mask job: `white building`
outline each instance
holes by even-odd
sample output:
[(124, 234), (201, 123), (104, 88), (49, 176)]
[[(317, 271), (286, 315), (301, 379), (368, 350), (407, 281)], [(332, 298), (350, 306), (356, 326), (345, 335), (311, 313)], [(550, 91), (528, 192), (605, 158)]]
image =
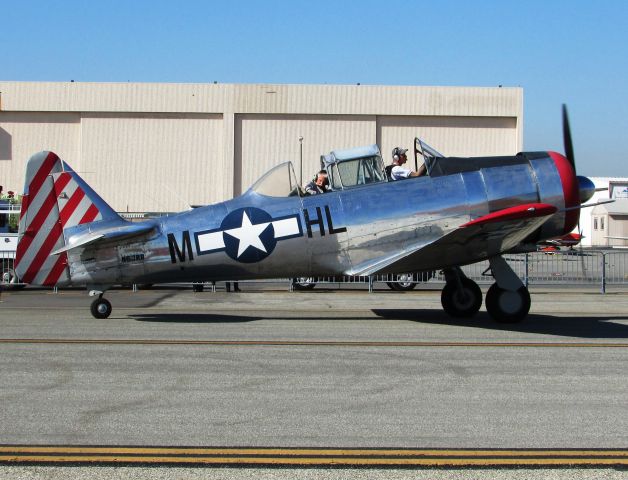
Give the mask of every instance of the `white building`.
[(419, 136), (442, 153), (453, 156), (512, 155), (523, 149), (523, 92), (521, 88), (487, 88), (339, 85), (272, 85), (0, 82), (0, 183), (7, 190), (23, 191), (25, 163), (34, 152), (52, 149), (77, 171), (118, 211), (179, 211), (193, 204), (206, 204), (224, 200), (242, 192), (268, 169), (283, 161), (291, 160), (299, 177), (301, 158), (304, 183), (320, 168), (319, 156), (332, 150), (378, 143), (387, 162), (393, 147), (412, 148), (414, 137)]
[[(582, 209), (580, 216), (580, 227), (583, 237), (581, 241), (583, 246), (599, 246), (622, 245), (622, 242), (608, 242), (601, 233), (601, 221), (598, 220), (598, 230), (597, 235), (594, 235), (594, 224), (593, 219), (594, 215), (598, 215), (602, 212), (616, 211), (612, 203), (609, 204), (610, 210), (602, 208), (603, 206)], [(596, 188), (605, 190), (597, 191), (587, 203), (591, 204), (608, 199), (628, 199), (628, 178), (624, 177), (590, 177)], [(616, 218), (614, 222), (626, 222), (626, 227), (615, 224), (612, 229), (618, 228), (621, 230), (628, 227), (628, 218)], [(608, 230), (608, 220), (606, 220), (605, 230)]]
[(592, 225), (591, 236), (591, 242), (593, 246), (628, 247), (628, 178), (615, 178), (613, 179), (608, 179), (608, 191), (604, 192), (607, 198), (614, 199), (614, 202), (600, 205), (593, 208), (590, 216), (590, 220)]

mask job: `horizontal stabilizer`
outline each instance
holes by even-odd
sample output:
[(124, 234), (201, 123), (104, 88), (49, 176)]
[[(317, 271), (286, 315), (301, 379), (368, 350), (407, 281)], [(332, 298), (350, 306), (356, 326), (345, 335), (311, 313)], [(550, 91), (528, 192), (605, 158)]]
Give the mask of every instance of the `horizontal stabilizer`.
[(94, 231), (86, 232), (69, 237), (66, 245), (52, 252), (53, 255), (57, 255), (79, 247), (84, 247), (95, 243), (115, 240), (119, 241), (138, 236), (146, 235), (155, 230), (155, 225), (138, 224), (128, 223), (130, 224), (119, 225)]

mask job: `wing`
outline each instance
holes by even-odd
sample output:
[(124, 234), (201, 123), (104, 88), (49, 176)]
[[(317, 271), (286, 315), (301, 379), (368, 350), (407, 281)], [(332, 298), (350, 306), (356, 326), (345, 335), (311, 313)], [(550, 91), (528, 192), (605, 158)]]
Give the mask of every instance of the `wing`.
[(470, 221), (429, 244), (423, 244), (408, 248), (387, 257), (379, 257), (357, 267), (346, 273), (350, 275), (370, 275), (380, 273), (396, 273), (402, 271), (418, 271), (470, 264), (505, 252), (513, 248), (550, 218), (558, 210), (555, 206), (539, 203), (532, 203), (497, 211)]

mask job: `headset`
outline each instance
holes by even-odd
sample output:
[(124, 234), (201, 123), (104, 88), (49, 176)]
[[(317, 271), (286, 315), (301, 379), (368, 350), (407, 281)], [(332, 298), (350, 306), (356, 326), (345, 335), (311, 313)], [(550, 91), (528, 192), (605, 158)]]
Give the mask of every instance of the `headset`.
[[(393, 161), (399, 161), (402, 154), (401, 152), (404, 150), (399, 148), (400, 147), (395, 147), (392, 151)], [(403, 152), (404, 155), (406, 153), (404, 152)]]

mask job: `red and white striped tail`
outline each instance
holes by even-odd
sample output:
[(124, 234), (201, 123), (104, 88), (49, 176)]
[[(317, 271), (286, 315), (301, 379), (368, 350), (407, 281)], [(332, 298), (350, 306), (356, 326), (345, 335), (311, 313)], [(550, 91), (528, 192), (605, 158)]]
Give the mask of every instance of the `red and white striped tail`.
[(78, 225), (103, 219), (103, 208), (106, 216), (116, 215), (92, 189), (53, 152), (39, 152), (28, 161), (25, 189), (23, 197), (19, 227), (19, 236), (15, 264), (16, 273), (23, 282), (31, 284), (49, 286), (61, 286), (69, 284), (71, 279), (67, 266), (67, 254), (50, 255), (65, 245), (64, 229)]

